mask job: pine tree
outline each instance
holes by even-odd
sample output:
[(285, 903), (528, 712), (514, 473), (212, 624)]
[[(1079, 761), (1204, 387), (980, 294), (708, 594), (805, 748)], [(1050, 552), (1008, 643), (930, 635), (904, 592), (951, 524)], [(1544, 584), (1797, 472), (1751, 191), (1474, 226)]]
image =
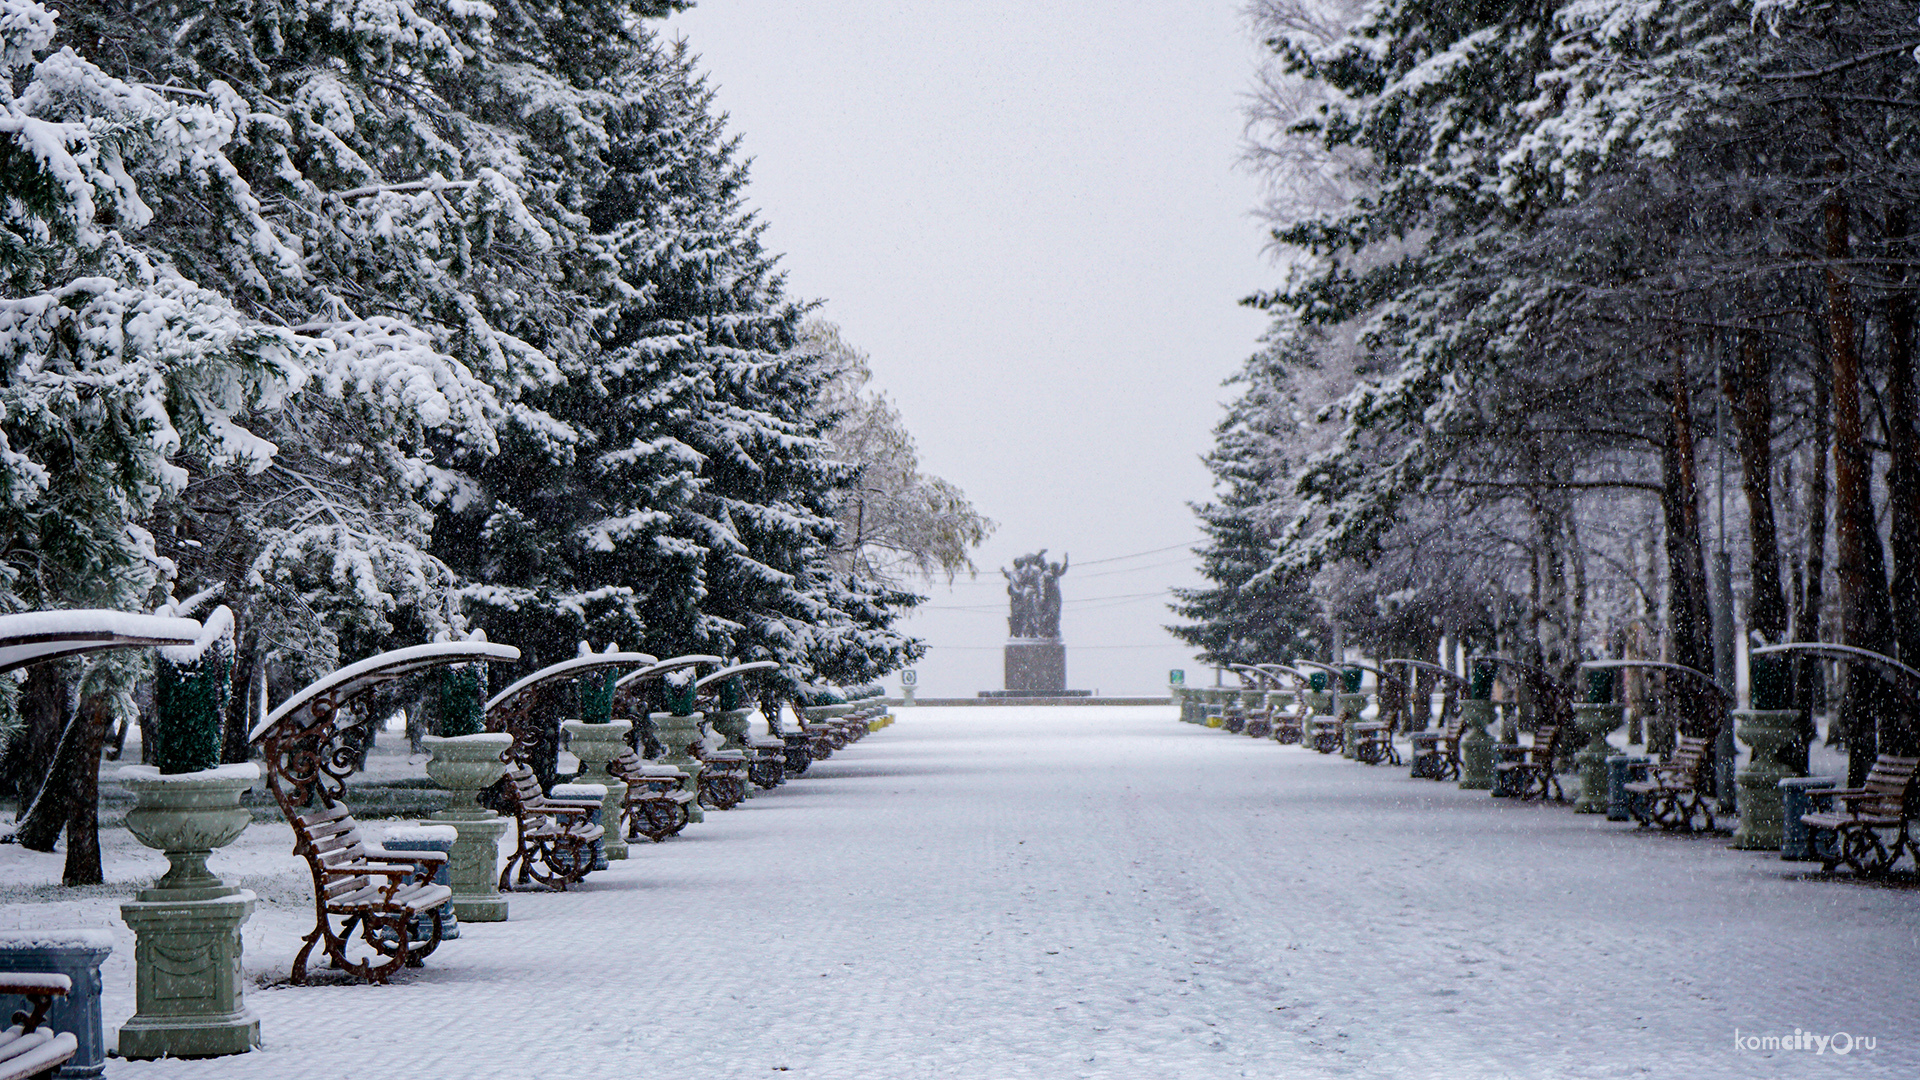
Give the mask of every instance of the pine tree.
[(593, 343), (562, 361), (566, 384), (533, 398), (575, 436), (562, 454), (532, 442), (509, 449), (479, 471), (485, 496), (470, 512), (443, 514), (437, 549), (473, 581), (463, 589), (469, 607), (494, 637), (563, 657), (581, 637), (616, 641), (662, 655), (696, 652), (783, 662), (790, 688), (814, 678), (863, 679), (912, 659), (918, 645), (885, 629), (914, 597), (832, 572), (825, 557), (838, 538), (831, 508), (850, 477), (829, 456), (819, 398), (825, 376), (795, 342), (802, 308), (786, 299), (774, 259), (760, 246), (760, 226), (744, 205), (747, 172), (685, 47), (646, 43), (630, 54), (604, 122), (603, 180), (584, 211), (603, 302), (596, 310)]
[(1312, 597), (1307, 576), (1296, 570), (1276, 569), (1273, 497), (1292, 473), (1289, 461), (1278, 449), (1275, 427), (1289, 425), (1292, 402), (1285, 390), (1285, 350), (1257, 354), (1237, 378), (1248, 387), (1229, 407), (1228, 416), (1215, 428), (1216, 448), (1207, 458), (1219, 501), (1192, 505), (1209, 540), (1194, 552), (1201, 557), (1200, 571), (1214, 586), (1203, 589), (1176, 588), (1172, 611), (1193, 623), (1167, 627), (1175, 636), (1201, 650), (1202, 658), (1214, 665), (1267, 663), (1322, 656), (1327, 646), (1326, 628)]

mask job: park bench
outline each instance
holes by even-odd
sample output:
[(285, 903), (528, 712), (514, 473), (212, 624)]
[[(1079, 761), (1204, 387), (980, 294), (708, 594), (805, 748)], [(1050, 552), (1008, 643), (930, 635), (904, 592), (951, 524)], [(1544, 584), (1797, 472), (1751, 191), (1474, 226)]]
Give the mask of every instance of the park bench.
[(700, 781), (700, 805), (722, 810), (730, 809), (746, 799), (749, 783), (759, 782), (764, 789), (778, 785), (784, 772), (784, 746), (752, 741), (748, 714), (751, 710), (744, 677), (754, 672), (778, 670), (778, 661), (762, 660), (728, 665), (697, 679), (694, 685), (696, 707), (705, 714), (705, 727), (717, 734), (724, 735), (727, 741), (717, 749), (707, 750), (703, 742), (692, 747), (703, 766)]
[[(1862, 787), (1815, 791), (1814, 798), (1838, 805), (1801, 816), (1801, 822), (1811, 829), (1834, 832), (1836, 842), (1824, 848), (1832, 853), (1824, 859), (1824, 870), (1831, 873), (1842, 861), (1857, 874), (1872, 876), (1884, 873), (1907, 851), (1920, 861), (1920, 852), (1909, 831), (1909, 819), (1916, 810), (1913, 797), (1920, 758), (1882, 754), (1877, 756)], [(1880, 834), (1887, 829), (1893, 833), (1890, 843)]]
[[(782, 740), (785, 757), (784, 764), (784, 773), (788, 776), (799, 776), (805, 773), (815, 757), (815, 737), (803, 729), (799, 731), (781, 731), (777, 733)], [(832, 749), (828, 746), (822, 756), (830, 755)]]
[(1277, 677), (1284, 674), (1294, 682), (1294, 703), (1290, 712), (1268, 695), (1264, 712), (1271, 738), (1283, 744), (1300, 743), (1305, 733), (1305, 719), (1311, 712), (1305, 695), (1310, 688), (1307, 677), (1287, 665), (1267, 664), (1258, 667), (1277, 688)]
[(1268, 711), (1269, 724), (1272, 738), (1281, 744), (1295, 744), (1302, 741), (1304, 733), (1304, 722), (1302, 717), (1306, 710), (1305, 702), (1298, 702), (1292, 710), (1287, 710), (1277, 705), (1270, 705)]
[(650, 764), (630, 749), (620, 755), (609, 768), (610, 775), (628, 785), (622, 813), (627, 839), (643, 836), (657, 843), (683, 830), (690, 821), (688, 807), (695, 797), (694, 793), (682, 789), (686, 774), (675, 766)]
[(1394, 744), (1395, 721), (1391, 719), (1385, 721), (1373, 721), (1354, 724), (1355, 746), (1355, 759), (1369, 765), (1387, 763), (1398, 766), (1404, 764)]
[(1496, 793), (1504, 792), (1526, 801), (1535, 798), (1546, 799), (1550, 793), (1556, 801), (1564, 801), (1565, 797), (1555, 773), (1554, 755), (1559, 751), (1562, 730), (1559, 725), (1543, 724), (1536, 728), (1531, 746), (1501, 746), (1500, 753), (1508, 759), (1496, 765), (1496, 773), (1501, 775), (1503, 782), (1496, 784)]
[(501, 869), (499, 889), (508, 890), (511, 882), (522, 887), (535, 882), (557, 891), (565, 891), (568, 885), (582, 881), (593, 865), (592, 844), (604, 836), (604, 826), (588, 820), (593, 811), (589, 806), (548, 798), (541, 790), (537, 777), (525, 762), (510, 762), (503, 777), (505, 798), (516, 822), (516, 850)]
[(71, 980), (65, 973), (0, 973), (0, 996), (17, 996), (29, 999), (31, 1010), (13, 1013), (11, 1027), (0, 1031), (0, 1080), (24, 1080), (31, 1077), (51, 1076), (54, 1070), (74, 1056), (78, 1049), (78, 1038), (73, 1032), (56, 1032), (42, 1025), (55, 998), (67, 995), (71, 990)]
[(1380, 667), (1348, 661), (1346, 669), (1372, 672), (1376, 678), (1377, 719), (1372, 721), (1357, 721), (1351, 725), (1354, 759), (1366, 764), (1390, 763), (1397, 766), (1403, 763), (1393, 742), (1406, 710), (1407, 689), (1404, 683)]
[(748, 781), (749, 762), (745, 751), (725, 750), (707, 750), (700, 742), (693, 746), (693, 756), (703, 764), (698, 781), (698, 800), (702, 806), (723, 811), (731, 809), (745, 800)]
[(1344, 744), (1343, 724), (1338, 714), (1326, 714), (1310, 713), (1303, 723), (1303, 742), (1322, 754), (1332, 754), (1340, 751)]
[(1441, 729), (1410, 733), (1413, 758), (1411, 769), (1411, 776), (1442, 781), (1459, 779), (1461, 769), (1460, 748), (1467, 722), (1464, 710), (1454, 709)]
[(1678, 736), (1672, 755), (1666, 763), (1652, 766), (1648, 780), (1629, 783), (1624, 786), (1630, 797), (1632, 810), (1642, 826), (1657, 825), (1667, 830), (1691, 829), (1696, 816), (1704, 822), (1701, 832), (1714, 829), (1714, 816), (1707, 798), (1711, 782), (1712, 761), (1710, 737)]
[(785, 740), (770, 736), (756, 736), (750, 734), (746, 740), (750, 752), (748, 772), (749, 780), (763, 790), (773, 790), (785, 781), (787, 754)]
[[(786, 743), (773, 728), (773, 721), (769, 720), (770, 735), (756, 737), (744, 723), (745, 733), (738, 735), (739, 745), (722, 749), (740, 749), (745, 762), (746, 780), (764, 790), (771, 790), (784, 782), (786, 771)], [(748, 699), (741, 677), (753, 672), (777, 670), (778, 662), (764, 660), (734, 664), (703, 676), (695, 682), (696, 700), (710, 713), (724, 713), (732, 706), (743, 706)]]
[[(346, 779), (354, 769), (347, 732), (367, 721), (351, 708), (354, 699), (380, 684), (449, 664), (516, 660), (520, 652), (511, 646), (470, 641), (433, 643), (387, 652), (345, 667), (297, 692), (253, 729), (248, 740), (261, 745), (268, 788), (295, 833), (294, 854), (307, 860), (314, 885), (316, 923), (293, 960), (290, 983), (305, 983), (308, 960), (316, 947), (322, 947), (335, 969), (381, 984), (402, 966), (416, 966), (440, 944), (443, 905), (451, 898), (451, 889), (431, 880), (448, 858), (438, 851), (392, 852), (366, 843), (344, 799)], [(427, 928), (425, 942), (414, 940), (409, 925)]]

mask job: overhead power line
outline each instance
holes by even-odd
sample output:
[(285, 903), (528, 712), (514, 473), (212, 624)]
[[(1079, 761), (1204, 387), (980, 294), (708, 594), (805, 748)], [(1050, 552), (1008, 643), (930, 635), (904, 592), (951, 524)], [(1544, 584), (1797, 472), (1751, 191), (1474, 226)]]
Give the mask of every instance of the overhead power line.
[(1197, 537), (1188, 541), (1166, 547), (1124, 555), (1091, 560), (1085, 560), (1072, 565), (1085, 566), (1120, 561), (1187, 548), (1202, 542), (1205, 538)]
[[(1104, 601), (1124, 601), (1158, 597), (1168, 595), (1170, 591), (1165, 589), (1152, 592), (1066, 599), (1062, 601), (1063, 605), (1082, 604)], [(1005, 604), (983, 605), (924, 605), (916, 610), (939, 610), (996, 613), (1004, 612), (1007, 608)]]

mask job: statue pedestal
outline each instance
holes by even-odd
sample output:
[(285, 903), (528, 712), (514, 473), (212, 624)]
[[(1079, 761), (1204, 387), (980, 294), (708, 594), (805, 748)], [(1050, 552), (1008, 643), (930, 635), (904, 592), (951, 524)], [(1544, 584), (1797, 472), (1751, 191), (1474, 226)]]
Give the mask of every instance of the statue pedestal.
[(1004, 685), (1006, 690), (1057, 694), (1065, 689), (1064, 645), (1059, 639), (1010, 639), (1004, 649)]

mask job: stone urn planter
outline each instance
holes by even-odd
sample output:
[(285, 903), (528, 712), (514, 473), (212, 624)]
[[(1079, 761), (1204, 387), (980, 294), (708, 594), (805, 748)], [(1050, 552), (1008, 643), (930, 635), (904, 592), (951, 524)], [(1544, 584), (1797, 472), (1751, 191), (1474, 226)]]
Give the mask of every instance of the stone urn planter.
[(1468, 698), (1459, 702), (1463, 733), (1459, 747), (1462, 766), (1458, 788), (1466, 790), (1492, 790), (1495, 784), (1497, 754), (1495, 738), (1489, 730), (1495, 719), (1494, 704), (1491, 700)]
[(1576, 813), (1606, 813), (1608, 809), (1608, 785), (1607, 758), (1617, 752), (1606, 738), (1625, 723), (1625, 704), (1589, 701), (1576, 703), (1572, 705), (1574, 726), (1582, 738), (1584, 746), (1574, 755), (1580, 782), (1580, 794), (1573, 805)]
[(630, 748), (626, 742), (633, 725), (628, 721), (608, 721), (601, 724), (569, 719), (561, 724), (569, 742), (570, 751), (582, 762), (579, 780), (605, 786), (606, 790), (602, 804), (601, 823), (605, 826), (604, 853), (607, 860), (623, 860), (629, 857), (622, 817), (628, 785), (613, 775), (609, 766)]
[(208, 855), (239, 837), (251, 818), (239, 798), (259, 780), (259, 767), (248, 762), (168, 775), (151, 766), (123, 767), (119, 777), (137, 800), (125, 823), (138, 842), (167, 854), (169, 871), (120, 910), (136, 937), (136, 1012), (118, 1032), (119, 1053), (126, 1058), (199, 1057), (243, 1053), (260, 1044), (259, 1020), (244, 1003), (240, 928), (255, 908), (255, 894), (229, 886), (207, 869)]
[(206, 867), (210, 854), (240, 837), (252, 816), (239, 799), (260, 780), (259, 767), (251, 763), (219, 764), (220, 726), (231, 691), (233, 616), (224, 606), (212, 612), (194, 643), (157, 650), (152, 733), (157, 766), (122, 767), (118, 776), (137, 801), (125, 820), (129, 831), (141, 844), (165, 853), (170, 869), (120, 910), (135, 935), (136, 1012), (119, 1030), (118, 1049), (126, 1058), (205, 1057), (247, 1052), (260, 1044), (260, 1023), (244, 1002), (241, 926), (255, 909), (255, 894), (229, 886)]
[(719, 712), (709, 724), (710, 728), (724, 738), (722, 749), (726, 750), (749, 751), (747, 740), (751, 710), (746, 708), (734, 708)]
[(1781, 850), (1783, 843), (1784, 805), (1780, 782), (1796, 773), (1780, 761), (1782, 751), (1802, 739), (1801, 713), (1792, 709), (1733, 710), (1736, 736), (1750, 747), (1749, 761), (1736, 774), (1740, 820), (1732, 836), (1732, 848), (1747, 850)]
[(122, 783), (135, 797), (135, 807), (125, 815), (129, 832), (144, 845), (166, 853), (170, 869), (145, 894), (164, 890), (167, 899), (184, 900), (212, 899), (235, 892), (207, 869), (206, 861), (212, 851), (232, 843), (244, 830), (252, 817), (239, 799), (259, 781), (259, 766), (247, 763), (220, 766), (200, 771), (168, 775), (151, 766), (126, 766), (119, 771)]
[(689, 823), (704, 822), (704, 812), (699, 803), (699, 777), (703, 768), (702, 763), (692, 755), (691, 748), (702, 736), (700, 725), (704, 715), (695, 711), (684, 715), (670, 712), (654, 712), (648, 717), (664, 750), (656, 763), (676, 767), (683, 775), (682, 788), (696, 797), (687, 804)]
[(500, 779), (505, 769), (503, 756), (514, 741), (509, 733), (483, 733), (452, 736), (427, 736), (422, 742), (431, 755), (425, 768), (432, 782), (451, 793), (447, 810), (423, 823), (452, 826), (458, 834), (448, 861), (455, 913), (462, 922), (506, 921), (508, 914), (507, 900), (498, 892), (498, 841), (509, 824), (494, 811), (478, 806), (477, 796)]

